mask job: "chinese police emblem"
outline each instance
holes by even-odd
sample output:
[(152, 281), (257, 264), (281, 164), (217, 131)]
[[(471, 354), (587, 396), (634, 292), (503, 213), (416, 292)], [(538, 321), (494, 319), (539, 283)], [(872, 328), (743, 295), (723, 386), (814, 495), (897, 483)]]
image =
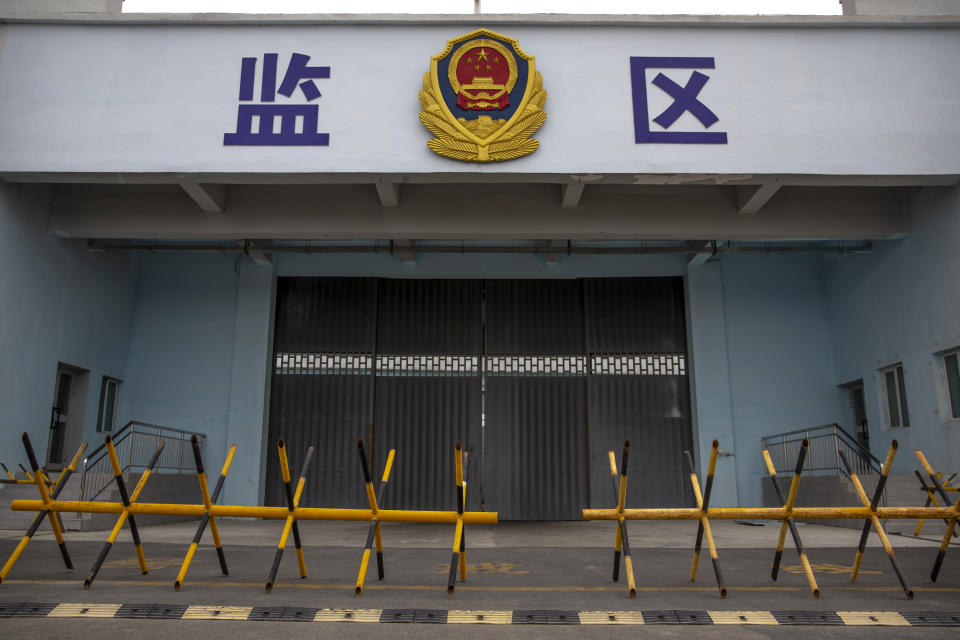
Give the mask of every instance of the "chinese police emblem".
[(504, 161), (528, 155), (538, 148), (539, 142), (531, 137), (547, 119), (543, 109), (547, 96), (540, 73), (536, 71), (534, 58), (521, 50), (516, 40), (485, 29), (480, 29), (448, 41), (445, 49), (431, 59), (430, 71), (425, 74), (419, 97), (423, 110), (418, 117), (434, 137), (426, 145), (437, 154), (458, 160), (477, 162)]

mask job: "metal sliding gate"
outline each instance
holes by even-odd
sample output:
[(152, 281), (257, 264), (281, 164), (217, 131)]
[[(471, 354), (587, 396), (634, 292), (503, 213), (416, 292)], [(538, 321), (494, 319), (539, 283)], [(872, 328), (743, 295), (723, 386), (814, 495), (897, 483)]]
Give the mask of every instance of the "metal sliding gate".
[[(459, 439), (467, 451), (468, 509), (499, 510), (501, 519), (579, 519), (581, 507), (613, 502), (604, 451), (628, 437), (639, 460), (630, 489), (629, 503), (652, 507), (691, 504), (679, 453), (692, 445), (682, 278), (633, 278), (564, 280), (396, 280), (364, 278), (282, 278), (278, 280), (269, 439), (286, 438), (291, 460), (299, 460), (308, 445), (315, 445), (321, 461), (309, 478), (303, 501), (304, 505), (356, 506), (366, 499), (354, 450), (358, 437), (372, 443), (374, 469), (382, 464), (390, 447), (398, 449), (396, 469), (384, 500), (392, 508), (454, 509), (455, 497), (447, 479), (453, 471), (447, 453)], [(266, 504), (285, 504), (274, 457), (268, 456)]]

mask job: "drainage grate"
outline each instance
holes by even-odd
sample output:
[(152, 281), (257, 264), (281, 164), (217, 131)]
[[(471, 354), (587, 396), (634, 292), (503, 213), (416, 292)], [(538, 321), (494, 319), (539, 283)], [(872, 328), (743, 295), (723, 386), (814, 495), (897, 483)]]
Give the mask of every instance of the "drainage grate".
[(922, 611), (918, 612), (901, 612), (902, 616), (909, 621), (912, 626), (960, 626), (960, 612), (947, 612)]
[(544, 610), (514, 610), (512, 617), (512, 624), (547, 624), (546, 611)]
[(296, 621), (313, 622), (319, 609), (315, 608), (281, 607), (254, 607), (246, 620), (274, 621)]
[(780, 625), (806, 625), (821, 626), (844, 625), (843, 620), (834, 612), (798, 611), (771, 611), (772, 614)]
[(416, 609), (384, 609), (381, 614), (380, 619), (380, 623), (391, 623), (395, 622), (400, 623), (410, 623), (415, 622), (416, 613)]
[(119, 618), (140, 618), (163, 619), (180, 619), (186, 610), (188, 605), (143, 604), (133, 604), (131, 605), (123, 605), (117, 611), (114, 617)]

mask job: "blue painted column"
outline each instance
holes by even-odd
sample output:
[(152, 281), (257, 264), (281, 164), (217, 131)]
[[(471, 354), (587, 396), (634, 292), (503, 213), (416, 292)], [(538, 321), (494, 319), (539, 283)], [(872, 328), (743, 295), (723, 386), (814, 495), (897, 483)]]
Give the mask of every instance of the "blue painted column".
[[(691, 344), (689, 348), (692, 370), (693, 405), (696, 419), (701, 477), (705, 477), (712, 440), (718, 439), (721, 452), (734, 453), (734, 423), (733, 418), (721, 265), (718, 259), (694, 266), (688, 266), (687, 279)], [(736, 467), (736, 456), (720, 456), (717, 464), (711, 504), (718, 507), (739, 506)]]
[[(260, 504), (261, 492), (263, 448), (269, 408), (270, 360), (272, 356), (272, 325), (275, 285), (273, 264), (261, 265), (245, 259), (239, 262), (239, 271), (228, 421), (223, 451), (233, 442), (239, 445), (225, 486), (223, 504)], [(210, 469), (219, 468), (223, 460), (209, 460)]]

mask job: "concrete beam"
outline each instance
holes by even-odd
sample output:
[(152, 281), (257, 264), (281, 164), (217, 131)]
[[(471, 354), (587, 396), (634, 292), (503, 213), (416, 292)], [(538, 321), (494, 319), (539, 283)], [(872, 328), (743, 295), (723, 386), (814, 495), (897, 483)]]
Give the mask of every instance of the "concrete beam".
[(706, 240), (691, 240), (685, 241), (685, 245), (690, 249), (691, 253), (687, 254), (687, 263), (691, 266), (697, 266), (701, 264), (711, 257), (710, 254), (700, 253), (700, 251), (708, 246), (710, 241)]
[(258, 249), (257, 242), (251, 240), (247, 240), (240, 243), (244, 246), (244, 251), (249, 258), (256, 264), (261, 266), (272, 265), (272, 254)]
[(375, 184), (377, 193), (383, 207), (399, 207), (400, 199), (399, 195), (400, 187), (399, 183), (391, 182), (380, 179), (379, 178)]
[(740, 214), (756, 214), (779, 190), (781, 185), (778, 183), (768, 183), (757, 186), (736, 186), (737, 207)]
[(180, 186), (196, 203), (204, 212), (215, 213), (221, 213), (225, 210), (226, 192), (227, 189), (225, 184), (202, 184), (190, 181), (180, 181)]
[[(564, 254), (557, 252), (552, 252), (546, 254), (546, 265), (554, 265), (559, 263), (564, 256)], [(552, 249), (561, 249), (566, 246), (567, 242), (566, 240), (558, 240), (554, 239), (549, 241), (549, 247)]]
[(592, 185), (591, 197), (574, 210), (561, 207), (556, 198), (556, 184), (473, 187), (462, 185), (405, 185), (403, 202), (387, 216), (367, 185), (231, 185), (230, 215), (197, 217), (195, 204), (177, 188), (88, 185), (62, 186), (54, 190), (49, 228), (53, 233), (81, 238), (162, 239), (176, 240), (311, 239), (389, 240), (398, 238), (439, 239), (541, 240), (545, 238), (627, 240), (670, 240), (697, 238), (768, 241), (787, 240), (873, 240), (890, 238), (910, 231), (900, 190), (881, 188), (785, 188), (790, 193), (769, 203), (763, 216), (739, 215), (733, 204), (729, 187), (704, 186), (623, 188)]
[(579, 205), (585, 186), (585, 184), (579, 182), (575, 182), (561, 185), (561, 207), (566, 208), (575, 208)]
[(411, 265), (416, 264), (416, 254), (414, 248), (414, 242), (410, 240), (398, 240), (394, 242), (393, 249), (393, 253), (399, 256), (404, 264), (405, 265)]
[[(704, 252), (699, 252), (689, 257), (687, 265), (688, 269), (697, 267), (704, 264), (714, 256), (714, 253)], [(725, 240), (723, 241), (716, 241), (716, 246), (718, 249), (727, 245), (729, 242)]]

